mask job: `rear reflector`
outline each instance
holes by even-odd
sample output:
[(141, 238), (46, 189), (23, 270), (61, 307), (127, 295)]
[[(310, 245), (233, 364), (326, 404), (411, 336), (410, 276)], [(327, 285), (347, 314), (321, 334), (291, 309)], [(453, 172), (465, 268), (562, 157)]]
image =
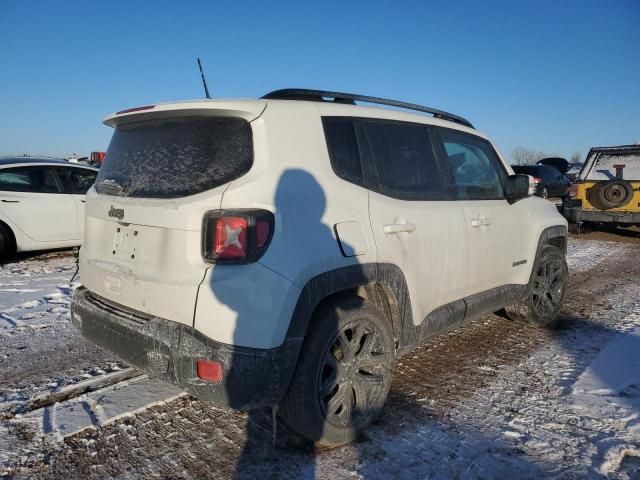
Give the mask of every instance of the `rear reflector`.
[(116, 112), (116, 115), (120, 115), (122, 114), (135, 112), (152, 109), (155, 108), (155, 105), (146, 105), (148, 106), (143, 106), (131, 108)]
[(223, 368), (221, 363), (214, 361), (202, 359), (197, 361), (197, 374), (199, 379), (203, 380), (216, 383), (221, 383), (223, 376)]

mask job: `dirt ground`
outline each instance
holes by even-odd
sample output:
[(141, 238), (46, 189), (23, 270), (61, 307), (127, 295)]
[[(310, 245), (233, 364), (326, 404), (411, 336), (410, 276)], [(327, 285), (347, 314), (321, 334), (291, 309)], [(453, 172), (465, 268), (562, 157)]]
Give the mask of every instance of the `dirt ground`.
[(596, 226), (585, 225), (580, 235), (572, 234), (569, 236), (576, 239), (599, 240), (640, 244), (640, 227), (619, 227), (602, 225)]
[[(292, 435), (279, 423), (274, 445), (270, 410), (248, 413), (222, 410), (188, 395), (129, 415), (98, 429), (90, 428), (59, 441), (43, 438), (33, 452), (34, 431), (12, 431), (18, 442), (24, 442), (22, 453), (1, 471), (8, 475), (44, 478), (114, 477), (123, 478), (374, 478), (451, 478), (537, 478), (541, 475), (598, 477), (593, 467), (574, 458), (557, 461), (535, 455), (548, 447), (498, 441), (489, 433), (497, 418), (508, 420), (543, 396), (554, 397), (560, 373), (529, 360), (558, 345), (554, 358), (559, 358), (565, 350), (579, 359), (573, 363), (581, 365), (593, 358), (604, 343), (616, 335), (615, 313), (624, 298), (637, 295), (640, 276), (640, 233), (595, 232), (572, 237), (573, 253), (580, 259), (581, 252), (597, 244), (599, 251), (573, 269), (561, 319), (551, 328), (541, 329), (515, 323), (498, 314), (483, 316), (448, 334), (437, 337), (397, 362), (390, 396), (380, 420), (356, 444), (333, 450), (315, 448)], [(632, 457), (611, 473), (614, 478), (640, 478), (640, 464)], [(583, 368), (572, 365), (569, 376), (576, 379)], [(482, 419), (482, 412), (492, 412)]]

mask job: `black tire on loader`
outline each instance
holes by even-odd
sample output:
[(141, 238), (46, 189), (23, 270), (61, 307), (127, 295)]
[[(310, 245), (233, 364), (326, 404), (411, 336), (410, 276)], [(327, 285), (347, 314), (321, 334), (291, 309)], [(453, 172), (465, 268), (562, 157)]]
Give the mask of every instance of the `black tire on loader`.
[(596, 200), (600, 207), (604, 209), (619, 208), (628, 204), (633, 197), (633, 186), (626, 180), (617, 179), (599, 183), (594, 187)]

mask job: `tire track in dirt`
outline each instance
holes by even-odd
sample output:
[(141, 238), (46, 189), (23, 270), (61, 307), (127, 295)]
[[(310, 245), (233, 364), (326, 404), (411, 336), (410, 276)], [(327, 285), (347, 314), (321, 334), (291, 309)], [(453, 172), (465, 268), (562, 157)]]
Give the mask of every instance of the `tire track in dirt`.
[(628, 249), (621, 249), (620, 255), (608, 257), (593, 269), (571, 274), (561, 316), (552, 328), (538, 328), (510, 321), (498, 315), (488, 315), (472, 321), (461, 328), (441, 337), (437, 337), (400, 360), (394, 374), (393, 391), (424, 395), (434, 409), (441, 411), (454, 404), (485, 384), (495, 375), (498, 367), (516, 363), (536, 349), (553, 338), (554, 330), (570, 328), (574, 318), (589, 318), (592, 311), (611, 308), (606, 295), (628, 282), (637, 282), (640, 277), (640, 262), (630, 262), (626, 254)]

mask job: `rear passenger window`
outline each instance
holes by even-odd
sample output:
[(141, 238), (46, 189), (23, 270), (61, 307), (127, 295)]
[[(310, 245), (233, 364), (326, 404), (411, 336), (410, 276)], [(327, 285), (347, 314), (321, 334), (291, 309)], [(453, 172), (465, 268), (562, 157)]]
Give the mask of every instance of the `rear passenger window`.
[(363, 186), (364, 184), (363, 173), (353, 119), (348, 118), (332, 117), (324, 117), (323, 122), (324, 130), (331, 162), (333, 169), (338, 176), (350, 182)]
[(500, 199), (504, 198), (504, 192), (503, 185), (506, 178), (506, 173), (493, 149), (489, 143), (482, 139), (468, 134), (451, 130), (439, 129), (440, 135), (449, 164), (455, 185), (458, 199), (471, 200), (479, 200)]
[(402, 199), (412, 199), (416, 200), (442, 198), (444, 194), (444, 189), (427, 126), (398, 122), (368, 120), (363, 122), (371, 150), (371, 159), (377, 171), (380, 193)]

